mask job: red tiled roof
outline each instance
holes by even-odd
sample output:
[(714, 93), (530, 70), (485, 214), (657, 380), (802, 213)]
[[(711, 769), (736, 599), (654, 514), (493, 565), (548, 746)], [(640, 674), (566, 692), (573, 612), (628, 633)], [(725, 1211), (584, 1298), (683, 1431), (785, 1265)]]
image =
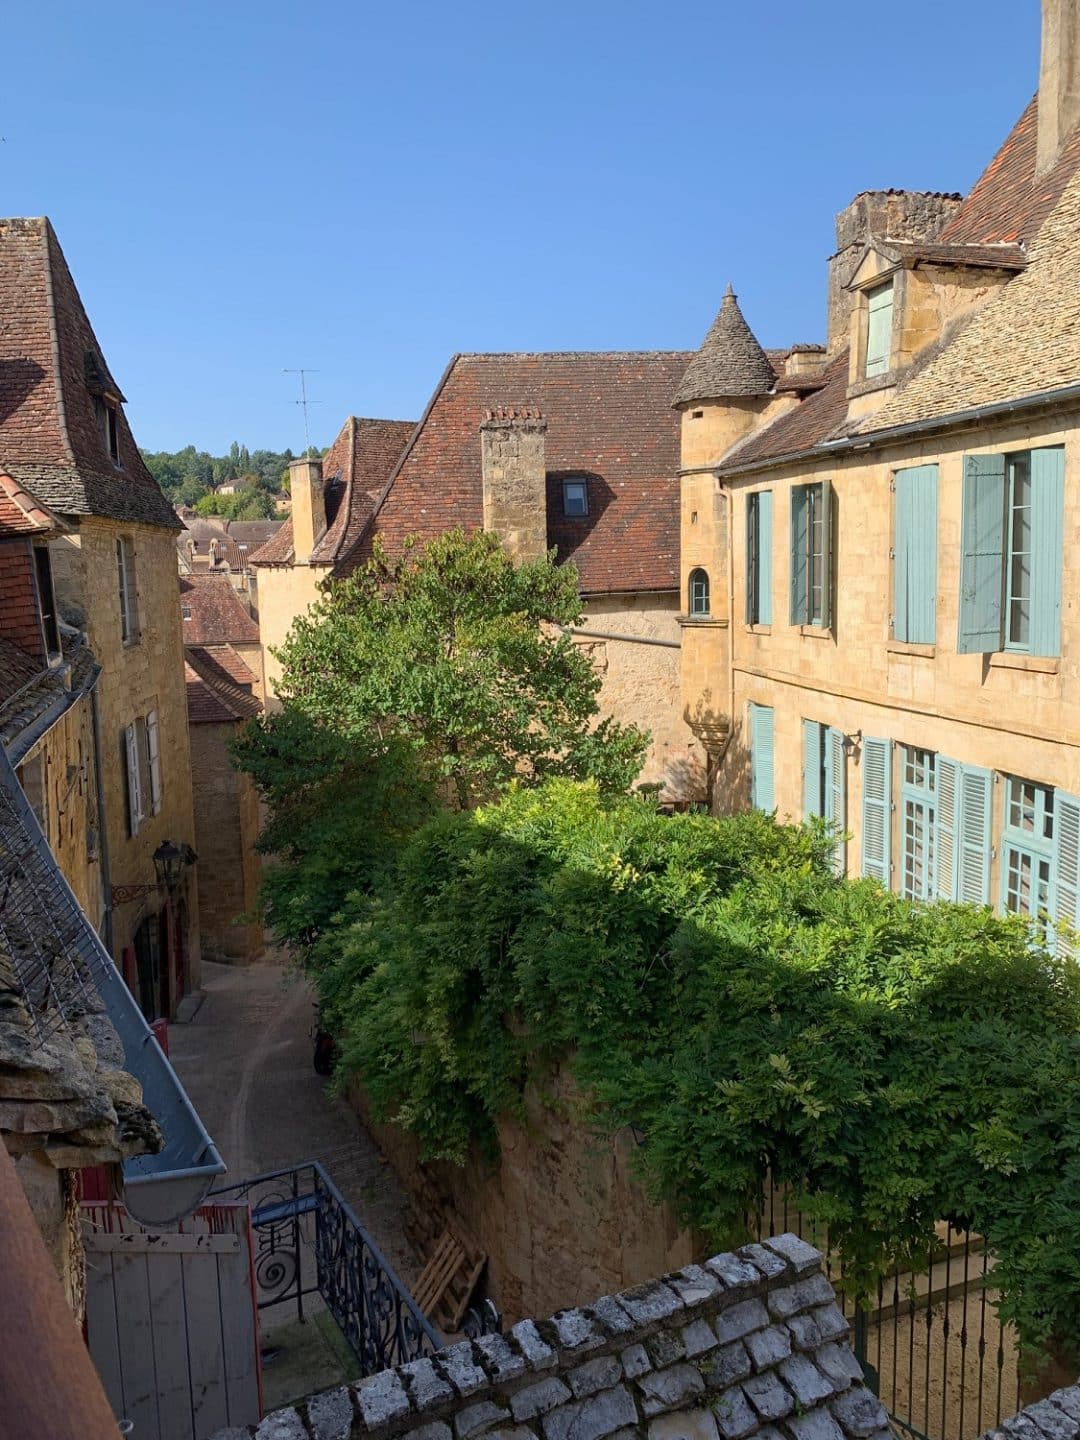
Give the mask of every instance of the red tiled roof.
[(33, 570), (33, 561), (30, 542), (24, 535), (0, 541), (0, 632), (5, 640), (26, 655), (34, 673), (47, 664), (42, 625)]
[[(480, 426), (487, 412), (509, 407), (539, 411), (547, 422), (548, 539), (560, 558), (578, 566), (583, 594), (677, 589), (678, 580), (679, 502), (679, 416), (670, 406), (691, 356), (688, 352), (569, 353), (458, 355), (451, 361), (362, 538), (337, 569), (343, 574), (369, 555), (376, 534), (393, 555), (410, 534), (427, 540), (455, 526), (478, 530), (483, 525)], [(562, 515), (562, 477), (585, 475), (588, 485), (590, 514), (577, 520)]]
[(6, 470), (60, 514), (96, 514), (177, 528), (180, 522), (142, 460), (121, 405), (117, 410), (120, 468), (114, 466), (95, 417), (95, 394), (122, 398), (108, 370), (53, 229), (47, 219), (0, 219), (0, 452)]
[(261, 703), (248, 692), (233, 684), (210, 669), (203, 671), (193, 665), (190, 654), (185, 657), (185, 675), (189, 723), (225, 723), (246, 721), (261, 713)]
[(258, 625), (232, 587), (227, 577), (222, 575), (186, 575), (180, 577), (181, 610), (190, 610), (190, 617), (182, 621), (185, 646), (196, 646), (234, 643), (257, 644), (260, 638)]
[(1056, 164), (1041, 177), (1035, 177), (1038, 118), (1038, 96), (1028, 104), (1003, 144), (936, 240), (940, 244), (962, 243), (980, 245), (1005, 242), (1029, 244), (1080, 163), (1080, 126), (1071, 134)]
[(250, 689), (256, 682), (257, 677), (234, 648), (227, 645), (185, 646), (186, 653), (202, 674), (219, 674), (223, 679), (242, 688)]
[[(332, 564), (345, 557), (362, 534), (374, 511), (374, 504), (416, 426), (415, 422), (350, 417), (323, 459), (327, 529), (312, 551), (312, 561), (317, 564)], [(251, 564), (288, 564), (293, 553), (292, 521), (287, 519), (269, 540), (247, 558)]]
[(830, 437), (846, 419), (849, 358), (846, 348), (831, 361), (821, 375), (822, 387), (802, 401), (794, 408), (753, 434), (741, 445), (729, 452), (719, 469), (721, 473), (755, 463), (804, 451)]
[(0, 534), (24, 534), (43, 533), (59, 528), (68, 528), (30, 493), (11, 477), (0, 471)]

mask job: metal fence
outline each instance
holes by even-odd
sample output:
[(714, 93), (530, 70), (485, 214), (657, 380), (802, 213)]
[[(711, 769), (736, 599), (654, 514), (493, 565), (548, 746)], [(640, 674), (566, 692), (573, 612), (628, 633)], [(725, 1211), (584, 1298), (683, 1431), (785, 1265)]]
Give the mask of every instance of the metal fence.
[(1018, 1349), (1011, 1329), (1001, 1324), (994, 1305), (993, 1261), (980, 1236), (942, 1223), (928, 1269), (920, 1273), (892, 1272), (881, 1280), (872, 1296), (854, 1296), (842, 1291), (843, 1270), (839, 1258), (830, 1251), (826, 1229), (798, 1211), (782, 1188), (768, 1186), (750, 1228), (757, 1237), (793, 1230), (826, 1254), (829, 1278), (842, 1290), (841, 1301), (853, 1328), (855, 1350), (871, 1384), (889, 1411), (895, 1429), (921, 1440), (971, 1440), (1020, 1409), (1020, 1374)]
[(294, 1304), (298, 1318), (303, 1321), (312, 1296), (319, 1295), (357, 1356), (362, 1377), (436, 1351), (443, 1342), (319, 1162), (311, 1160), (293, 1168), (268, 1173), (213, 1191), (213, 1199), (246, 1200), (250, 1205), (255, 1244), (254, 1266), (259, 1310), (286, 1304)]

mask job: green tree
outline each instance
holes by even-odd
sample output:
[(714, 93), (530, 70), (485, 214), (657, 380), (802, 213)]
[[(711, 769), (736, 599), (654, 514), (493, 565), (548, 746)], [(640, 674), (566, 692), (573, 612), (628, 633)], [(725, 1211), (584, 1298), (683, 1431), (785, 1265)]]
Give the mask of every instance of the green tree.
[(454, 530), (392, 562), (380, 555), (348, 580), (330, 586), (320, 601), (295, 623), (279, 655), (284, 670), (278, 692), (285, 702), (343, 737), (366, 744), (397, 738), (414, 748), (421, 773), (446, 786), (458, 807), (467, 808), (500, 792), (514, 780), (529, 784), (551, 775), (592, 776), (606, 789), (625, 790), (639, 772), (649, 736), (606, 717), (595, 725), (600, 681), (589, 658), (562, 629), (582, 620), (576, 571), (546, 558), (516, 567), (494, 535)]

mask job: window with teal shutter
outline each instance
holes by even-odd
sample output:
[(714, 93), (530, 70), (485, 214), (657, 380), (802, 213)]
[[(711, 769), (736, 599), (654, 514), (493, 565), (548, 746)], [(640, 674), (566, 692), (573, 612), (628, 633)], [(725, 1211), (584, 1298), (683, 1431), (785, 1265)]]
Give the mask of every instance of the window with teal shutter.
[[(927, 901), (934, 897), (936, 829), (935, 818), (937, 800), (936, 785), (937, 757), (933, 751), (904, 745), (901, 751), (901, 825), (902, 859), (900, 877), (900, 893), (907, 899)], [(952, 851), (950, 846), (948, 862), (952, 875)], [(952, 775), (952, 790), (955, 794), (955, 775)]]
[(1045, 936), (1052, 909), (1051, 889), (1054, 852), (1054, 793), (1051, 788), (1011, 776), (1006, 778), (1004, 816), (1002, 833), (1001, 908), (1010, 913), (1025, 915), (1035, 921), (1040, 937)]
[(833, 552), (832, 487), (828, 480), (793, 488), (791, 492), (791, 548), (790, 619), (792, 624), (820, 626), (826, 628), (832, 623)]
[(877, 879), (887, 889), (891, 887), (892, 771), (892, 745), (891, 740), (865, 737), (862, 746), (862, 876)]
[(843, 837), (846, 829), (846, 756), (844, 750), (844, 736), (841, 731), (814, 721), (804, 719), (802, 723), (803, 747), (803, 813), (805, 819), (820, 817), (830, 822), (837, 832), (838, 837), (834, 850), (834, 866), (840, 875), (846, 872), (846, 841)]
[(965, 766), (939, 754), (936, 761), (935, 811), (935, 889), (938, 898), (986, 906), (990, 901), (992, 773), (979, 767)]
[(824, 763), (823, 725), (805, 718), (802, 723), (802, 745), (803, 815), (804, 819), (823, 816), (825, 812), (825, 793), (826, 789)]
[(895, 639), (903, 642), (932, 645), (936, 636), (936, 605), (938, 465), (930, 464), (896, 471), (894, 477), (894, 588), (892, 630)]
[(760, 491), (747, 496), (746, 595), (746, 623), (768, 625), (772, 622), (771, 605), (772, 578), (771, 573), (772, 545), (772, 491)]
[(1051, 889), (1052, 917), (1058, 926), (1066, 927), (1066, 933), (1057, 933), (1055, 950), (1061, 956), (1075, 956), (1076, 947), (1071, 931), (1080, 931), (1080, 799), (1057, 790), (1054, 796), (1054, 851)]
[(754, 808), (770, 814), (775, 808), (775, 773), (774, 712), (772, 708), (751, 703), (750, 708), (751, 748), (751, 803)]
[(1046, 447), (1011, 455), (965, 456), (964, 469), (960, 612), (958, 647), (959, 653), (986, 653), (1007, 649), (1043, 656), (1059, 656), (1064, 503), (1064, 450), (1060, 447)]
[(867, 296), (868, 306), (867, 340), (864, 367), (864, 375), (868, 378), (885, 373), (890, 369), (893, 308), (893, 283), (891, 280), (869, 291)]

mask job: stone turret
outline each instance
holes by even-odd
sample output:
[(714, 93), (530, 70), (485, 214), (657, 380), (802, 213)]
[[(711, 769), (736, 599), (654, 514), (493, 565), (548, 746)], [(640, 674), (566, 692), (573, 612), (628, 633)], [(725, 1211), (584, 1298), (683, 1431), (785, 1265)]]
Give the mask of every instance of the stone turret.
[(719, 311), (700, 348), (687, 368), (675, 397), (676, 407), (708, 400), (767, 395), (772, 391), (775, 379), (771, 364), (743, 316), (733, 289), (729, 282)]

